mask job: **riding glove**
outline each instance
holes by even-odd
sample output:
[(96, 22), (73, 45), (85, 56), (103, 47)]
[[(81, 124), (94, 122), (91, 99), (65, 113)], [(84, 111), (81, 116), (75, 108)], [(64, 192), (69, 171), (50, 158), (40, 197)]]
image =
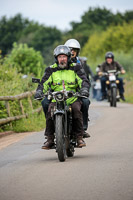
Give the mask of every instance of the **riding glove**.
[(83, 96), (89, 97), (89, 93), (88, 88), (83, 87), (83, 88), (80, 89), (80, 94)]
[(42, 99), (43, 95), (43, 94), (42, 90), (37, 90), (34, 97), (36, 99)]

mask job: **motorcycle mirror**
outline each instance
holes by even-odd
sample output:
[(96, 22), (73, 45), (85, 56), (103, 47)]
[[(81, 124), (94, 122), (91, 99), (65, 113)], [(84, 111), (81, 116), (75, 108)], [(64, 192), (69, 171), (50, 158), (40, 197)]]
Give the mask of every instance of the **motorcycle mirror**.
[(40, 83), (40, 79), (32, 77), (32, 82), (35, 83)]

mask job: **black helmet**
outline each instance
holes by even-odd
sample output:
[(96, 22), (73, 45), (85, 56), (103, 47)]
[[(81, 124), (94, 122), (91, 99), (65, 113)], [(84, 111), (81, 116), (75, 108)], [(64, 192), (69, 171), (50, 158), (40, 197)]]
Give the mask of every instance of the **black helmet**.
[(57, 46), (54, 50), (54, 52), (55, 62), (58, 63), (57, 56), (63, 54), (67, 56), (68, 58), (68, 64), (70, 62), (71, 58), (71, 52), (70, 48), (65, 45), (61, 45)]
[(105, 55), (105, 60), (108, 58), (112, 58), (114, 61), (114, 54), (111, 52), (107, 52)]

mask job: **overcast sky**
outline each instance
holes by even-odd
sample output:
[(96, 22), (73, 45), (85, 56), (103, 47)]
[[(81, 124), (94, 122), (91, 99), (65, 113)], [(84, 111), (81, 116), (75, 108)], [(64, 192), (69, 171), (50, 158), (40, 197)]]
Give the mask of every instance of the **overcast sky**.
[(19, 13), (21, 13), (24, 18), (27, 18), (35, 21), (40, 23), (38, 24), (43, 24), (47, 26), (55, 26), (59, 29), (64, 31), (70, 29), (70, 22), (74, 21), (75, 22), (80, 22), (81, 16), (85, 13), (83, 12), (88, 11), (89, 7), (98, 7), (102, 8), (105, 7), (115, 13), (119, 11), (123, 13), (127, 10), (133, 10), (133, 0), (0, 0), (0, 18), (5, 15), (8, 18), (12, 17)]

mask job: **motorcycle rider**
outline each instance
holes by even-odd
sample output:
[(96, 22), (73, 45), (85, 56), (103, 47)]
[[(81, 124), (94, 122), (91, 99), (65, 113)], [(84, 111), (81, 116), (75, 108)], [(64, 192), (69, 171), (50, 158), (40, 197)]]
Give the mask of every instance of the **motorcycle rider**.
[(94, 75), (90, 67), (87, 63), (87, 57), (79, 57), (79, 59), (81, 63), (81, 64), (83, 67), (88, 80), (91, 79), (89, 77), (91, 76), (92, 81), (94, 79)]
[[(78, 63), (81, 64), (82, 68), (82, 69), (85, 73), (87, 78), (88, 78), (89, 84), (90, 82), (88, 72), (88, 68), (82, 63), (84, 62), (80, 60), (78, 56), (80, 52), (81, 46), (80, 48), (80, 43), (75, 39), (70, 39), (66, 41), (65, 44), (67, 46), (71, 49), (71, 59), (74, 63)], [(85, 98), (80, 99), (82, 100), (82, 105), (81, 109), (83, 117), (83, 121), (84, 133), (83, 137), (86, 138), (90, 137), (90, 136), (86, 131), (88, 128), (88, 113), (90, 102), (89, 98), (85, 99)]]
[[(99, 75), (102, 75), (102, 72), (107, 72), (109, 70), (114, 70), (119, 71), (122, 73), (120, 74), (125, 74), (125, 70), (124, 69), (118, 62), (114, 61), (114, 54), (111, 52), (107, 52), (105, 55), (105, 62), (102, 63), (99, 68)], [(101, 85), (102, 99), (100, 100), (103, 100), (107, 98), (106, 89), (106, 82), (107, 78), (106, 76), (102, 76), (101, 79)], [(119, 89), (120, 97), (124, 102), (125, 100), (124, 94), (123, 79), (118, 77), (117, 76), (117, 80), (119, 80), (118, 89)]]
[[(81, 95), (85, 96), (89, 96), (89, 88), (90, 86), (88, 81), (84, 73), (82, 72), (81, 67), (79, 64), (71, 63), (71, 52), (69, 48), (64, 45), (60, 45), (55, 48), (54, 53), (55, 60), (55, 64), (54, 64), (47, 68), (47, 74), (46, 71), (36, 92), (35, 97), (36, 98), (37, 98), (41, 97), (42, 93), (42, 87), (45, 94), (48, 90), (50, 88), (54, 91), (59, 91), (63, 89), (62, 82), (63, 81), (64, 81), (66, 90), (70, 91), (71, 90), (75, 92), (79, 86)], [(73, 126), (73, 131), (72, 131), (77, 137), (77, 143), (78, 147), (82, 147), (86, 145), (83, 139), (83, 123), (82, 114), (80, 110), (81, 108), (81, 101), (74, 97), (70, 97), (72, 98), (67, 99), (67, 104), (72, 106)], [(47, 136), (47, 140), (42, 147), (44, 149), (50, 149), (54, 144), (54, 123), (51, 117), (51, 109), (55, 103), (51, 102), (49, 105), (48, 111), (46, 115), (46, 126), (45, 135)]]

